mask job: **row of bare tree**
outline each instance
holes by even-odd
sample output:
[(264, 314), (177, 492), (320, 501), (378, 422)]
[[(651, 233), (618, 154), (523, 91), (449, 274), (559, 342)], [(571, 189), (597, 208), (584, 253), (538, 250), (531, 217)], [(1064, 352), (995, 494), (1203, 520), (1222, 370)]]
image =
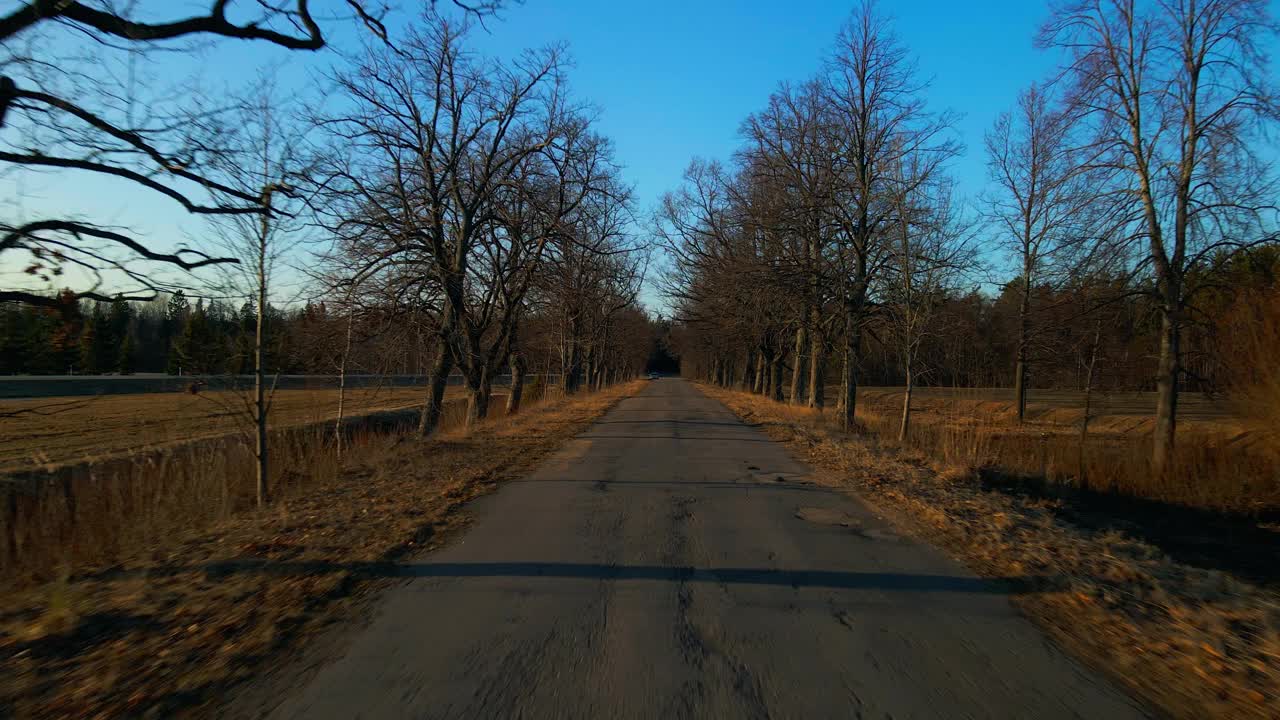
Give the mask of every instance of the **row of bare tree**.
[(526, 51), (510, 63), (479, 57), (465, 49), (466, 27), (434, 14), (393, 47), (370, 41), (359, 59), (336, 77), (341, 109), (319, 123), (338, 152), (327, 155), (319, 203), (324, 221), (339, 243), (327, 260), (344, 302), (417, 309), (435, 348), (421, 430), (427, 434), (438, 424), (448, 375), (457, 368), (469, 392), (469, 420), (487, 415), (494, 376), (509, 370), (513, 378), (508, 408), (518, 409), (528, 354), (527, 320), (532, 312), (558, 319), (566, 391), (644, 369), (620, 362), (616, 340), (620, 313), (634, 308), (646, 257), (626, 233), (631, 201), (629, 189), (621, 182), (609, 142), (592, 129), (590, 114), (567, 94), (559, 48)]
[[(563, 48), (527, 50), (506, 61), (483, 57), (467, 47), (468, 31), (501, 9), (502, 2), (425, 2), (416, 16), (393, 19), (384, 3), (355, 0), (268, 2), (209, 1), (205, 12), (158, 3), (118, 3), (34, 0), (0, 17), (0, 161), (19, 182), (40, 169), (105, 180), (124, 197), (173, 202), (191, 222), (191, 240), (180, 242), (67, 207), (32, 219), (17, 183), (14, 207), (0, 226), (0, 263), (24, 269), (25, 278), (0, 289), (0, 300), (63, 312), (83, 301), (148, 301), (183, 287), (189, 295), (218, 295), (256, 308), (252, 421), (256, 428), (260, 503), (266, 496), (268, 418), (273, 372), (264, 349), (271, 304), (306, 299), (325, 302), (327, 321), (312, 323), (309, 349), (345, 377), (354, 345), (395, 342), (407, 345), (405, 357), (428, 358), (430, 379), (419, 426), (424, 435), (438, 427), (448, 375), (461, 372), (468, 392), (469, 422), (487, 416), (495, 376), (512, 375), (507, 411), (518, 411), (531, 354), (551, 347), (558, 357), (566, 393), (643, 371), (651, 333), (636, 298), (648, 263), (645, 248), (629, 232), (632, 200), (606, 139), (594, 130), (591, 109), (568, 93)], [(323, 56), (314, 88), (290, 87), (279, 70), (260, 76), (245, 91), (213, 89), (240, 80), (211, 61), (225, 42), (252, 43), (276, 53), (318, 51), (355, 33), (342, 52)], [(303, 289), (282, 295), (283, 265), (304, 256)], [(165, 64), (198, 60), (194, 78), (180, 80)], [(211, 272), (217, 277), (194, 289), (191, 272)]]
[(1172, 457), (1179, 386), (1186, 373), (1181, 339), (1196, 320), (1196, 297), (1222, 284), (1217, 271), (1242, 252), (1277, 239), (1276, 188), (1266, 163), (1263, 134), (1279, 116), (1263, 50), (1277, 28), (1263, 0), (1082, 0), (1054, 5), (1038, 39), (1043, 48), (1062, 53), (1064, 69), (1020, 94), (1014, 110), (1000, 116), (985, 139), (991, 182), (974, 207), (961, 206), (946, 171), (960, 149), (949, 113), (931, 110), (912, 57), (873, 2), (855, 9), (815, 78), (797, 85), (784, 84), (742, 125), (743, 143), (731, 167), (695, 160), (679, 189), (667, 195), (655, 224), (673, 259), (668, 285), (685, 326), (683, 354), (689, 370), (721, 383), (740, 383), (772, 397), (821, 409), (832, 364), (841, 390), (836, 403), (843, 425), (853, 426), (859, 376), (869, 339), (895, 350), (907, 388), (899, 434), (909, 431), (912, 389), (921, 370), (919, 351), (923, 339), (939, 331), (938, 309), (998, 261), (1013, 265), (1019, 301), (1017, 339), (1011, 363), (1020, 420), (1032, 374), (1031, 348), (1056, 332), (1035, 303), (1042, 297), (1075, 298), (1075, 312), (1052, 312), (1057, 321), (1099, 330), (1109, 308), (1136, 295), (1147, 296), (1160, 328), (1152, 371), (1157, 399), (1153, 468), (1162, 473)]

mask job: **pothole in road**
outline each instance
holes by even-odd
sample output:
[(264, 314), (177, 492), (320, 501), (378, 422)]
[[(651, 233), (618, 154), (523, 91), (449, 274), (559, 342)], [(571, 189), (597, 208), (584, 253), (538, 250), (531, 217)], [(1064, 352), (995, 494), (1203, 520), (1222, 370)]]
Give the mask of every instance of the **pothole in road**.
[(897, 540), (898, 536), (894, 533), (878, 529), (868, 529), (863, 527), (862, 523), (844, 511), (828, 508), (818, 508), (806, 507), (797, 509), (795, 516), (800, 519), (817, 524), (842, 527), (863, 538), (883, 540)]
[(827, 508), (799, 508), (796, 513), (797, 518), (818, 524), (832, 525), (855, 529), (861, 529), (861, 524), (844, 512)]

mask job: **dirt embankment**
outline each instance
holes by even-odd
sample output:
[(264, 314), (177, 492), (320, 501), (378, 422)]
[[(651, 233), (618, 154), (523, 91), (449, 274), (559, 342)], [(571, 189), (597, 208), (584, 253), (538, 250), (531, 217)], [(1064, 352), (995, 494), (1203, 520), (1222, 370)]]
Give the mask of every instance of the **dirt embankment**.
[(828, 427), (818, 416), (752, 395), (703, 385), (704, 392), (726, 404), (743, 419), (757, 424), (814, 467), (822, 481), (860, 495), (987, 576), (1028, 576), (1038, 578), (1032, 592), (1019, 595), (1016, 602), (1058, 642), (1176, 718), (1280, 718), (1280, 594), (1273, 583), (1252, 582), (1202, 563), (1180, 562), (1134, 531), (1130, 522), (1083, 524), (1065, 499), (985, 485), (975, 473), (961, 468), (933, 467), (921, 457), (878, 448), (874, 436), (853, 437)]
[(391, 561), (433, 546), (467, 521), (461, 505), (527, 470), (637, 387), (634, 383), (569, 400), (552, 401), (511, 418), (484, 423), (469, 433), (451, 431), (429, 440), (392, 435), (354, 450), (332, 480), (278, 500), (265, 511), (243, 513), (209, 528), (179, 534), (109, 566), (69, 568), (64, 579), (22, 592), (0, 594), (0, 652), (5, 668), (0, 675), (0, 707), (20, 717), (167, 717), (218, 700), (236, 683), (249, 678), (349, 608), (352, 601), (389, 574)]

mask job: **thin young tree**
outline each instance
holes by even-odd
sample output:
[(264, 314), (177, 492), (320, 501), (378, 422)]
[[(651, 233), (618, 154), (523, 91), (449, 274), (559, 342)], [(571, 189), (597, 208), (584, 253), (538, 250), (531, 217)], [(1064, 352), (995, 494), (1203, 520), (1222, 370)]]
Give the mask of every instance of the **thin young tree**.
[(883, 315), (887, 321), (888, 333), (897, 347), (904, 379), (904, 394), (898, 433), (899, 442), (906, 442), (910, 428), (913, 393), (920, 376), (921, 345), (933, 330), (938, 309), (959, 276), (972, 265), (972, 255), (967, 232), (953, 202), (951, 183), (942, 174), (942, 164), (949, 158), (945, 155), (913, 154), (902, 159), (893, 173), (894, 188), (891, 195), (895, 217), (885, 230), (892, 235), (892, 259), (882, 280)]
[(1089, 234), (1085, 224), (1087, 206), (1097, 198), (1088, 186), (1089, 179), (1098, 180), (1097, 173), (1089, 173), (1082, 152), (1073, 144), (1071, 114), (1055, 106), (1051, 91), (1035, 83), (1020, 93), (1014, 111), (1000, 114), (984, 138), (991, 189), (984, 198), (988, 217), (995, 223), (1000, 244), (1018, 265), (1018, 310), (1014, 365), (1014, 403), (1019, 424), (1025, 420), (1027, 388), (1032, 361), (1031, 348), (1038, 329), (1034, 304), (1037, 286), (1056, 287), (1071, 273), (1071, 264)]
[(255, 311), (253, 347), (253, 392), (249, 410), (254, 430), (254, 451), (256, 463), (256, 497), (259, 507), (269, 500), (269, 416), (274, 387), (268, 388), (266, 358), (273, 280), (284, 256), (300, 242), (302, 226), (298, 219), (297, 180), (308, 172), (301, 148), (303, 134), (287, 109), (274, 98), (274, 85), (264, 79), (258, 86), (257, 92), (244, 102), (239, 111), (241, 152), (228, 158), (235, 165), (225, 171), (241, 188), (258, 187), (260, 211), (253, 215), (230, 215), (214, 226), (228, 256), (237, 258), (239, 273), (228, 275), (229, 289), (252, 298)]

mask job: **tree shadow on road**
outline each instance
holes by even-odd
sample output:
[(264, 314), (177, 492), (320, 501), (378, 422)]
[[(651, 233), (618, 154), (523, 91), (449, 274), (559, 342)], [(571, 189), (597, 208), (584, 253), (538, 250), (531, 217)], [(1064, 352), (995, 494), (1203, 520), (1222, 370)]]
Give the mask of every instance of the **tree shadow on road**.
[(1055, 578), (1044, 576), (1015, 576), (992, 578), (888, 572), (868, 572), (833, 570), (798, 570), (731, 567), (709, 568), (657, 565), (624, 565), (554, 562), (426, 563), (394, 563), (390, 562), (338, 563), (318, 561), (277, 561), (246, 559), (198, 566), (161, 569), (158, 573), (202, 571), (212, 578), (239, 573), (262, 573), (276, 575), (310, 575), (345, 572), (360, 578), (529, 578), (702, 583), (830, 589), (862, 589), (901, 592), (931, 592), (981, 594), (1022, 594), (1045, 591), (1057, 585)]

